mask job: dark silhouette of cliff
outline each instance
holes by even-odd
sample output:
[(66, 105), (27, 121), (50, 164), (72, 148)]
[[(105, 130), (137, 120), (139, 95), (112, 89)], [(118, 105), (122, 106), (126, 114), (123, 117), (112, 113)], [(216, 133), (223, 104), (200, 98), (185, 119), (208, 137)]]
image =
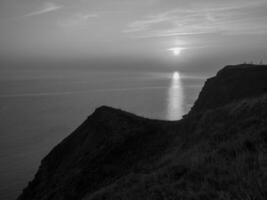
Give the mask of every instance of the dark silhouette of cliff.
[(266, 70), (267, 66), (263, 65), (241, 64), (242, 65), (227, 66), (218, 72), (216, 76), (207, 80), (205, 85), (201, 92), (199, 97), (192, 108), (192, 112), (200, 112), (208, 109), (212, 109), (226, 104), (235, 101), (245, 98), (251, 97), (255, 97), (267, 92), (267, 83), (266, 85), (267, 75)]
[(247, 65), (239, 65), (237, 66), (227, 66), (214, 77), (207, 81), (198, 99), (189, 114), (179, 121), (173, 122), (146, 119), (120, 110), (104, 106), (99, 108), (76, 130), (59, 144), (42, 160), (41, 165), (35, 177), (24, 190), (18, 200), (89, 200), (120, 199), (124, 200), (148, 199), (155, 200), (183, 199), (228, 200), (233, 199), (260, 200), (267, 199), (267, 66)]

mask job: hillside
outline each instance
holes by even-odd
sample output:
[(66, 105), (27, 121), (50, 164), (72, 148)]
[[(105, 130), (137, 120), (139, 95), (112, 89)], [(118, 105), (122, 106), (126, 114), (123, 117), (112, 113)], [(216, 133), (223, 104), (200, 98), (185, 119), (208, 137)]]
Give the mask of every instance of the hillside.
[(154, 199), (203, 199), (207, 200), (254, 199), (267, 199), (267, 66), (257, 65), (226, 66), (214, 77), (207, 81), (198, 99), (189, 114), (179, 121), (173, 122), (146, 119), (123, 111), (105, 106), (98, 108), (82, 125), (59, 144), (42, 160), (41, 165), (34, 179), (29, 184), (18, 199), (23, 200), (66, 200), (75, 199), (79, 200), (122, 199)]

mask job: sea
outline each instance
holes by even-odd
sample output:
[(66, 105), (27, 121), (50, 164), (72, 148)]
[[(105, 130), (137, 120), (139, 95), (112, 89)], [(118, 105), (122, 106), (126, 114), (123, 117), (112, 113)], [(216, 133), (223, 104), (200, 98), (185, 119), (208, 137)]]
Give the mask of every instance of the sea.
[(42, 158), (49, 153), (52, 148), (73, 131), (99, 106), (105, 105), (125, 110), (147, 118), (167, 120), (179, 120), (189, 111), (197, 97), (207, 77), (203, 74), (189, 73), (177, 71), (168, 71), (160, 72), (151, 70), (143, 71), (111, 70), (69, 69), (44, 69), (42, 68), (30, 69), (15, 68), (17, 69), (2, 69), (0, 73), (0, 199), (5, 200), (15, 200), (22, 191), (33, 178), (40, 164)]

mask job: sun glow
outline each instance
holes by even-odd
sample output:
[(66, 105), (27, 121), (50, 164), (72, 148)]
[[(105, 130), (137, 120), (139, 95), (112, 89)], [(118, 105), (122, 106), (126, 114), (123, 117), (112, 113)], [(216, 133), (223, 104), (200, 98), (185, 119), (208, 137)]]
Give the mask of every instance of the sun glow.
[(177, 56), (180, 55), (183, 49), (183, 48), (178, 47), (174, 47), (174, 48), (167, 49), (173, 53), (173, 55)]

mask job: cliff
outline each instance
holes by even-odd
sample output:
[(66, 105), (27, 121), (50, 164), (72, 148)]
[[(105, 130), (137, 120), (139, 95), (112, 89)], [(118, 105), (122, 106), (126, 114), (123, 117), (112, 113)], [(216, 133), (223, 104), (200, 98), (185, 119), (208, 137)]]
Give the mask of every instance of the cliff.
[(82, 200), (119, 199), (216, 199), (220, 200), (237, 199), (267, 199), (267, 193), (267, 67), (252, 65), (227, 66), (215, 76), (207, 81), (198, 99), (189, 114), (179, 121), (173, 122), (146, 119), (120, 110), (104, 106), (97, 109), (82, 125), (59, 144), (42, 160), (41, 165), (35, 177), (24, 190), (18, 200), (67, 200), (72, 199)]
[(267, 88), (266, 79), (267, 81), (266, 65), (258, 65), (240, 64), (242, 65), (231, 66), (227, 66), (218, 72), (216, 76), (211, 78), (206, 81), (206, 83), (192, 109), (191, 112), (200, 112), (208, 109), (212, 109), (226, 104), (235, 101), (237, 101), (244, 98), (255, 97), (267, 92)]

